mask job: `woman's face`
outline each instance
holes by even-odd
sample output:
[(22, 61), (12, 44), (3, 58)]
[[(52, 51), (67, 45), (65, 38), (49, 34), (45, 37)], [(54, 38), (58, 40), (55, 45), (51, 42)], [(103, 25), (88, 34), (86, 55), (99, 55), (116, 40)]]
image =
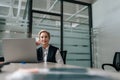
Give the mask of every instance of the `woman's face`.
[(42, 45), (48, 45), (49, 43), (50, 38), (49, 37), (47, 33), (46, 32), (42, 32), (39, 37), (40, 41)]

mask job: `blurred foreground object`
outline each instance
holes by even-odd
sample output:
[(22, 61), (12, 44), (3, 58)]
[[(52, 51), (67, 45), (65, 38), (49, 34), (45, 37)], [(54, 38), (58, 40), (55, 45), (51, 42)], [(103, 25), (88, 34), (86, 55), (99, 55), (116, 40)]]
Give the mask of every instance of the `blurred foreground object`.
[(33, 69), (20, 69), (14, 72), (6, 77), (6, 80), (120, 80), (120, 77), (118, 73), (112, 73), (100, 70), (91, 69), (81, 68), (51, 68), (49, 69), (45, 68), (41, 69), (35, 68), (31, 68)]

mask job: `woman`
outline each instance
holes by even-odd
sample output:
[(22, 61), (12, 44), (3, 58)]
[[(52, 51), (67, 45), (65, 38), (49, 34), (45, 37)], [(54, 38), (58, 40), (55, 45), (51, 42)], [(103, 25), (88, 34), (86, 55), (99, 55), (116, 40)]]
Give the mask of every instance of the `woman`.
[(41, 30), (38, 34), (39, 35), (39, 39), (36, 43), (36, 45), (40, 45), (42, 46), (38, 48), (37, 51), (37, 57), (38, 61), (42, 61), (47, 62), (45, 61), (50, 62), (51, 62), (63, 64), (63, 60), (60, 53), (59, 49), (57, 47), (53, 46), (50, 44), (49, 45), (50, 37), (50, 33), (49, 32), (45, 30)]

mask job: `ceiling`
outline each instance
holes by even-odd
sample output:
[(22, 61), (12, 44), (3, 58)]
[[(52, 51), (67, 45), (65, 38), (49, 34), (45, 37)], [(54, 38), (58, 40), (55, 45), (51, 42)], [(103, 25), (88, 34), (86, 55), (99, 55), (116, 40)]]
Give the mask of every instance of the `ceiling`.
[[(0, 0), (0, 23), (4, 23), (4, 21), (8, 22), (13, 21), (13, 22), (17, 20), (23, 20), (23, 17), (25, 13), (26, 6), (27, 0)], [(64, 4), (64, 21), (73, 22), (79, 23), (83, 23), (88, 24), (88, 7), (84, 5), (80, 5), (66, 2)], [(33, 9), (38, 10), (50, 12), (56, 13), (60, 13), (60, 1), (58, 0), (33, 0)], [(60, 17), (47, 15), (43, 14), (34, 14), (35, 19), (36, 18), (39, 17), (43, 19), (41, 20), (48, 18), (46, 19), (51, 19), (60, 20)], [(95, 0), (77, 0), (75, 1), (80, 1), (92, 4), (93, 2), (94, 4)]]

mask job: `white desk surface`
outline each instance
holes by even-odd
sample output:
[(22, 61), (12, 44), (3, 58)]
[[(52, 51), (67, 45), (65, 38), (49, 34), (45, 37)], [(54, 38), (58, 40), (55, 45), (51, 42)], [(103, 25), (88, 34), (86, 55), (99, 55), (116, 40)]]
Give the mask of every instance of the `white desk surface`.
[[(81, 75), (81, 73), (84, 77), (82, 77), (84, 80), (120, 80), (120, 73), (114, 72), (109, 72), (101, 70), (96, 69), (86, 68), (83, 69), (82, 67), (69, 65), (59, 64), (55, 63), (51, 63), (47, 62), (49, 63), (10, 63), (9, 65), (5, 65), (2, 69), (2, 72), (0, 74), (0, 80), (5, 80), (5, 77), (10, 74), (11, 74), (17, 70), (20, 69), (26, 69), (37, 68), (41, 69), (46, 68), (50, 69), (51, 68), (66, 68), (67, 70), (67, 68), (71, 69), (71, 72), (73, 67), (74, 69), (72, 70), (77, 69), (78, 69), (77, 73), (78, 71), (80, 73), (80, 77)], [(89, 78), (87, 79), (86, 76), (92, 76), (92, 78)], [(100, 77), (100, 78), (97, 77), (101, 76)], [(93, 78), (96, 77), (96, 79)], [(78, 79), (81, 80), (83, 79)], [(80, 70), (81, 68), (81, 72)], [(85, 79), (83, 78), (85, 77)], [(64, 78), (63, 80), (65, 80)]]
[(5, 80), (6, 75), (10, 74), (15, 71), (19, 69), (24, 69), (37, 68), (63, 68), (61, 67), (66, 68), (81, 68), (77, 66), (68, 65), (53, 63), (48, 62), (46, 63), (42, 62), (44, 63), (11, 63), (8, 65), (3, 66), (2, 70), (1, 68), (2, 72), (0, 72), (0, 80)]

